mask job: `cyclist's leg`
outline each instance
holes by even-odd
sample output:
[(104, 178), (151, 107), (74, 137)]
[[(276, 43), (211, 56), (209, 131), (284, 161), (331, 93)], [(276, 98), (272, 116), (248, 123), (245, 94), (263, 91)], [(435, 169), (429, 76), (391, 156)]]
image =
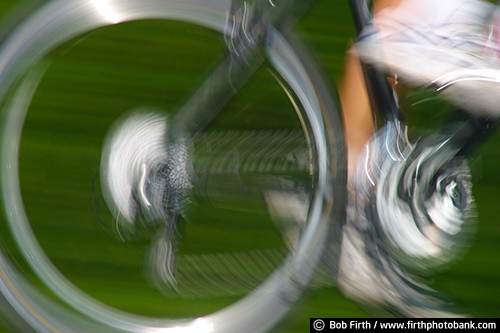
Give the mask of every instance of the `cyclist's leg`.
[[(383, 131), (373, 137), (374, 142), (370, 142), (375, 129), (372, 112), (359, 60), (352, 50), (347, 56), (344, 78), (339, 86), (339, 92), (343, 109), (345, 132), (347, 144), (350, 189), (349, 193), (346, 224), (343, 231), (343, 242), (339, 264), (338, 285), (345, 295), (363, 304), (374, 306), (408, 316), (455, 316), (443, 308), (444, 303), (439, 302), (440, 295), (433, 292), (421, 292), (425, 290), (430, 291), (420, 280), (407, 272), (399, 259), (388, 252), (384, 242), (387, 238), (381, 238), (379, 220), (386, 219), (385, 223), (391, 228), (402, 230), (406, 226), (415, 228), (415, 223), (411, 215), (400, 214), (395, 196), (385, 198), (386, 206), (380, 207), (378, 198), (388, 194), (391, 186), (399, 183), (398, 177), (392, 176), (396, 168), (384, 167), (393, 163), (387, 156), (385, 144), (394, 141), (394, 133)], [(380, 147), (381, 155), (374, 152), (367, 164), (368, 168), (383, 169), (385, 180), (377, 177), (367, 183), (368, 188), (365, 192), (365, 187), (354, 187), (354, 183), (358, 184), (355, 168), (360, 163), (365, 147), (375, 150)], [(391, 6), (399, 6), (401, 1), (388, 1), (375, 2), (376, 16), (381, 15), (380, 11)], [(431, 238), (428, 243), (441, 251), (440, 244)], [(459, 211), (464, 220), (468, 216), (469, 208)], [(418, 249), (417, 258), (422, 253), (427, 253), (425, 249)], [(399, 163), (399, 169), (405, 170), (405, 163)], [(411, 235), (404, 240), (410, 240), (414, 236), (419, 239), (419, 235)], [(403, 202), (404, 209), (409, 208), (409, 202)], [(416, 268), (411, 261), (408, 265)], [(445, 251), (446, 256), (451, 254)]]
[(352, 53), (348, 53), (346, 57), (344, 77), (339, 85), (339, 94), (343, 112), (345, 137), (347, 146), (348, 170), (348, 182), (351, 183), (357, 163), (357, 159), (364, 147), (366, 143), (373, 134), (374, 130), (373, 118), (371, 109), (359, 60), (356, 55)]
[[(374, 132), (373, 115), (359, 59), (354, 52), (347, 52), (343, 78), (339, 84), (339, 94), (343, 112), (345, 137), (347, 145), (348, 169), (348, 180), (350, 184), (352, 179), (359, 155)], [(398, 6), (402, 0), (378, 0), (373, 3), (375, 15), (383, 9), (391, 7)]]

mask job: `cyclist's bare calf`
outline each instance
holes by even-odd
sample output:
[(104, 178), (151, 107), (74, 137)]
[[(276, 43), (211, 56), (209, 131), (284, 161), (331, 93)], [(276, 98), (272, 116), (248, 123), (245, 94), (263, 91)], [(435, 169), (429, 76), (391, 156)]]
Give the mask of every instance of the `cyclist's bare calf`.
[[(359, 60), (355, 53), (347, 52), (343, 77), (339, 85), (339, 95), (343, 112), (345, 135), (347, 145), (348, 161), (348, 176), (349, 182), (351, 182), (359, 155), (374, 132), (373, 116), (363, 75)], [(402, 0), (378, 0), (373, 3), (375, 14), (385, 8), (399, 5)]]

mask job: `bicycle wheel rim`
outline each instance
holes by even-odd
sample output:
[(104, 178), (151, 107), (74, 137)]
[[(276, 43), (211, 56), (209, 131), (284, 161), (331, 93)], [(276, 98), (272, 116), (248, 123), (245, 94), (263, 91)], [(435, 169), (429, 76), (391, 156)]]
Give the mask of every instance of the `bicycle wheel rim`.
[[(103, 329), (136, 332), (169, 328), (198, 331), (233, 332), (236, 328), (240, 331), (256, 332), (268, 330), (284, 315), (307, 285), (321, 254), (327, 233), (329, 213), (334, 203), (331, 191), (332, 180), (331, 155), (324, 116), (313, 81), (307, 80), (307, 72), (289, 44), (278, 32), (274, 31), (271, 40), (269, 55), (271, 61), (283, 78), (296, 92), (312, 125), (319, 164), (318, 180), (319, 188), (313, 202), (305, 235), (301, 239), (295, 255), (288, 258), (286, 264), (250, 295), (231, 306), (211, 315), (189, 321), (156, 319), (132, 315), (112, 309), (84, 295), (62, 276), (43, 253), (30, 229), (28, 219), (24, 210), (19, 185), (18, 164), (19, 142), (27, 106), (42, 73), (36, 71), (23, 81), (12, 102), (5, 118), (2, 156), (3, 160), (2, 171), (4, 184), (3, 193), (7, 216), (15, 238), (23, 250), (26, 258), (42, 280), (50, 283), (50, 288), (63, 300), (86, 316), (92, 322), (100, 323)], [(230, 7), (224, 1), (113, 1), (116, 11), (106, 11), (110, 8), (96, 7), (94, 1), (54, 1), (45, 6), (15, 32), (5, 44), (0, 64), (0, 96), (5, 96), (8, 87), (21, 78), (24, 70), (53, 48), (72, 37), (103, 26), (125, 21), (153, 18), (172, 19), (189, 21), (220, 31), (224, 30), (225, 10)], [(16, 304), (19, 313), (27, 312), (23, 318), (39, 331), (55, 331), (68, 329), (70, 315), (65, 319), (50, 316), (22, 284), (17, 284), (14, 273), (4, 269), (4, 282), (8, 281), (4, 294), (17, 290), (22, 291), (25, 298), (37, 305), (28, 309), (25, 304)], [(55, 18), (49, 23), (41, 19), (48, 13)], [(56, 37), (55, 31), (65, 31)]]

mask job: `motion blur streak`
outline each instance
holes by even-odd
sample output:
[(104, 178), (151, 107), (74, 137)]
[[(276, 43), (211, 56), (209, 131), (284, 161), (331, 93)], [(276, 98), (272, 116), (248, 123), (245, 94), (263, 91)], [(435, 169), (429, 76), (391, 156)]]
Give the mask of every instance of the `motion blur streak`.
[[(376, 210), (372, 212), (375, 223), (387, 240), (393, 254), (414, 269), (434, 269), (449, 262), (467, 245), (474, 231), (475, 215), (471, 187), (470, 172), (464, 158), (454, 157), (458, 149), (450, 147), (448, 138), (434, 137), (425, 137), (412, 146), (405, 136), (405, 129), (396, 124), (390, 123), (378, 133), (370, 144), (362, 167), (358, 171), (356, 184), (359, 195), (377, 201)], [(396, 144), (387, 144), (394, 141)]]
[[(141, 168), (146, 157), (152, 162), (166, 160), (166, 152), (158, 156), (157, 152), (163, 152), (162, 148), (165, 142), (165, 137), (167, 121), (166, 116), (155, 110), (146, 109), (139, 113), (139, 110), (125, 120), (119, 121), (109, 133), (103, 148), (103, 160), (101, 164), (101, 174), (107, 176), (101, 178), (104, 196), (108, 205), (118, 220), (117, 230), (120, 234), (122, 228), (127, 230), (127, 225), (133, 223), (136, 218), (138, 206), (133, 204), (133, 195), (136, 189), (132, 187), (136, 180), (135, 175), (141, 174)], [(125, 236), (120, 237), (125, 241)]]
[(116, 24), (121, 22), (123, 20), (122, 19), (114, 10), (109, 4), (110, 3), (106, 0), (95, 0), (91, 1), (93, 2), (99, 12), (104, 17), (112, 23)]
[(193, 324), (189, 326), (180, 327), (176, 327), (170, 328), (151, 331), (149, 332), (154, 333), (206, 333), (210, 333), (214, 331), (214, 325), (202, 319), (196, 319)]
[[(242, 296), (250, 292), (275, 270), (287, 255), (287, 251), (278, 249), (258, 250), (244, 252), (236, 252), (195, 255), (189, 255), (178, 258), (177, 265), (176, 286), (176, 291), (162, 283), (154, 285), (168, 298), (175, 298), (196, 299), (231, 296)], [(146, 274), (150, 274), (152, 268), (146, 269)]]

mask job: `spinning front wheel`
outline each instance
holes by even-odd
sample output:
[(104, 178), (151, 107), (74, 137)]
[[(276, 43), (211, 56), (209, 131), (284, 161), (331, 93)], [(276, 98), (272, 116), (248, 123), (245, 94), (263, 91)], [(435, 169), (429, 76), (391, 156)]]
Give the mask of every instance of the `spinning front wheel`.
[[(186, 163), (189, 167), (189, 189), (183, 197), (185, 204), (178, 212), (181, 219), (187, 220), (178, 249), (175, 267), (176, 284), (174, 289), (151, 280), (159, 292), (144, 282), (143, 292), (132, 293), (129, 283), (138, 283), (145, 260), (142, 254), (159, 253), (150, 250), (165, 226), (157, 216), (145, 225), (140, 223), (127, 230), (108, 198), (106, 207), (94, 202), (103, 230), (98, 225), (91, 210), (92, 178), (100, 161), (102, 138), (117, 116), (139, 106), (142, 114), (157, 114), (166, 132), (174, 132), (167, 141), (179, 138), (167, 119), (192, 119), (184, 115), (186, 102), (177, 96), (196, 88), (196, 79), (164, 98), (165, 91), (153, 93), (166, 82), (155, 85), (154, 80), (171, 80), (170, 88), (179, 86), (185, 75), (176, 65), (175, 54), (156, 63), (167, 63), (162, 67), (141, 63), (151, 70), (141, 82), (140, 89), (134, 89), (142, 74), (127, 62), (126, 52), (114, 50), (118, 57), (105, 60), (117, 68), (124, 67), (128, 76), (116, 70), (115, 79), (130, 97), (129, 101), (117, 103), (112, 94), (123, 95), (123, 91), (97, 91), (93, 80), (103, 73), (103, 65), (84, 52), (86, 44), (109, 51), (118, 47), (108, 42), (115, 30), (150, 47), (170, 29), (198, 34), (200, 47), (206, 47), (210, 37), (218, 43), (216, 31), (227, 37), (231, 35), (227, 19), (231, 6), (227, 1), (149, 1), (51, 1), (33, 13), (6, 40), (0, 54), (0, 96), (4, 105), (2, 160), (3, 198), (9, 227), (20, 250), (21, 270), (6, 258), (2, 263), (2, 293), (7, 303), (19, 316), (17, 324), (41, 332), (137, 332), (175, 329), (199, 332), (265, 331), (275, 325), (297, 299), (309, 282), (322, 253), (331, 221), (343, 207), (344, 156), (340, 120), (325, 86), (302, 48), (298, 51), (289, 39), (270, 26), (264, 46), (268, 61), (235, 96), (213, 111), (210, 122), (193, 130), (187, 125)], [(166, 305), (138, 313), (105, 293), (143, 297), (146, 303)], [(132, 121), (130, 129), (118, 126), (118, 143), (138, 127)], [(56, 96), (61, 109), (44, 111), (44, 103)], [(144, 35), (136, 33), (135, 21), (143, 21), (152, 33)], [(94, 102), (95, 109), (85, 111), (78, 96), (86, 96)], [(212, 302), (203, 310), (194, 309), (213, 296), (226, 298), (223, 302)], [(180, 38), (172, 42), (185, 54), (200, 54), (199, 49), (186, 51)], [(77, 268), (68, 263), (71, 254), (82, 258)], [(137, 199), (141, 186), (130, 185), (131, 198)], [(160, 271), (165, 261), (160, 260), (149, 277)], [(100, 289), (89, 286), (94, 281), (105, 282)], [(50, 119), (48, 126), (39, 126), (40, 119)], [(32, 272), (27, 279), (19, 277), (24, 270)], [(39, 296), (39, 288), (48, 289), (47, 296)], [(56, 95), (63, 85), (65, 94)], [(179, 312), (180, 303), (188, 310)], [(74, 112), (68, 116), (68, 103)], [(208, 47), (216, 55), (220, 50)], [(123, 281), (122, 290), (115, 281)], [(278, 104), (268, 105), (270, 98)]]

